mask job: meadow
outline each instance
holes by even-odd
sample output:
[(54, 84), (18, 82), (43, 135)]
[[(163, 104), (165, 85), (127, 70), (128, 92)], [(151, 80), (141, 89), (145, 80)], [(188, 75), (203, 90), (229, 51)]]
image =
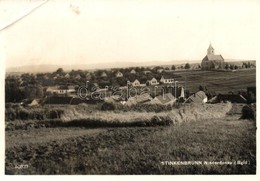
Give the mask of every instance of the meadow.
[[(256, 170), (256, 129), (255, 122), (230, 118), (228, 119), (214, 119), (189, 122), (185, 122), (179, 125), (172, 126), (105, 128), (88, 129), (80, 128), (51, 128), (41, 131), (34, 129), (26, 131), (22, 131), (6, 132), (6, 137), (8, 141), (6, 153), (6, 174), (255, 174)], [(232, 162), (232, 165), (166, 165), (164, 161), (183, 161)], [(28, 168), (16, 169), (20, 164), (29, 166)]]
[(190, 71), (177, 71), (176, 70), (175, 75), (179, 77), (177, 79), (181, 84), (186, 85), (186, 89), (190, 91), (190, 92), (194, 92), (198, 91), (198, 88), (201, 84), (204, 88), (206, 86), (210, 91), (214, 91), (217, 93), (227, 93), (231, 91), (235, 93), (239, 91), (246, 91), (247, 87), (254, 87), (256, 84), (256, 69), (240, 69), (242, 70), (230, 71), (202, 71), (198, 70)]

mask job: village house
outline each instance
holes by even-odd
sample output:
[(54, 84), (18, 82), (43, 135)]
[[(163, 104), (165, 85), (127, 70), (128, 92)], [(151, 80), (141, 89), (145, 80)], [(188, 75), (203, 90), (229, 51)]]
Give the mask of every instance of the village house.
[(119, 77), (123, 77), (123, 75), (119, 70), (116, 74), (117, 79)]
[(108, 77), (107, 76), (106, 72), (102, 72), (101, 77), (106, 78), (104, 77)]
[(160, 83), (156, 80), (158, 79), (153, 78), (152, 79), (148, 81), (149, 85), (158, 85)]
[(164, 72), (164, 69), (158, 69), (157, 72), (160, 73)]
[(70, 78), (70, 76), (68, 72), (64, 77), (66, 78)]
[(184, 103), (192, 103), (190, 102), (197, 103), (205, 103), (209, 100), (208, 99), (205, 93), (206, 92), (201, 91), (199, 91), (189, 97)]
[(76, 93), (75, 87), (73, 86), (51, 86), (46, 89), (46, 94), (52, 94), (63, 95)]
[(133, 83), (132, 81), (132, 85), (133, 87), (146, 86), (146, 82), (144, 81), (140, 82), (137, 78)]
[(152, 99), (152, 98), (148, 93), (144, 93), (144, 94), (137, 95), (133, 97), (130, 97), (125, 104), (127, 106), (135, 105), (138, 104), (142, 104), (149, 103)]
[(171, 75), (163, 75), (160, 80), (161, 83), (168, 84), (174, 83), (174, 80)]
[(130, 74), (136, 74), (135, 68), (134, 70), (133, 68), (130, 72)]
[(211, 44), (210, 44), (208, 49), (207, 50), (207, 54), (203, 59), (201, 65), (201, 69), (204, 70), (221, 69), (225, 68), (224, 67), (224, 57), (223, 59), (222, 55), (215, 55), (215, 51)]
[(145, 74), (150, 74), (152, 72), (148, 70), (146, 70), (142, 72)]
[(79, 79), (78, 80), (82, 78), (78, 73), (75, 78), (75, 79)]
[(92, 74), (88, 72), (86, 75), (86, 79), (89, 80), (90, 80), (92, 76), (90, 75)]
[(165, 94), (157, 96), (152, 100), (151, 99), (151, 104), (167, 105), (172, 105), (176, 102), (176, 98), (170, 93), (166, 93), (168, 94)]

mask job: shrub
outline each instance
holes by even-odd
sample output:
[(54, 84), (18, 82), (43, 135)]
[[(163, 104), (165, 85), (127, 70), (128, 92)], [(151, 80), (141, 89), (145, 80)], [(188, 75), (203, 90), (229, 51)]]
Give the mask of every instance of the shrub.
[(129, 111), (146, 112), (154, 112), (158, 113), (159, 112), (168, 111), (172, 110), (172, 106), (171, 105), (167, 105), (151, 104), (135, 104), (135, 105), (120, 107), (120, 108), (125, 111)]
[(256, 120), (256, 109), (255, 105), (245, 105), (242, 109), (242, 115), (240, 119), (243, 119)]
[(115, 105), (113, 103), (105, 102), (104, 104), (103, 102), (101, 109), (102, 111), (115, 110)]

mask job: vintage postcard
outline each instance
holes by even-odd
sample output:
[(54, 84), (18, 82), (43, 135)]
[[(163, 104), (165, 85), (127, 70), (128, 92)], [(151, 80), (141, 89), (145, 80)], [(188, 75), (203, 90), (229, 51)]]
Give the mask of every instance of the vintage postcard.
[(4, 175), (188, 175), (257, 175), (256, 129), (256, 93), (257, 25), (257, 18), (260, 5), (260, 1), (212, 1), (200, 0), (196, 1), (146, 0), (135, 1), (119, 0), (97, 0), (93, 1), (77, 0), (1, 0), (0, 5), (0, 58), (3, 65), (3, 96), (1, 100), (3, 105), (4, 147)]

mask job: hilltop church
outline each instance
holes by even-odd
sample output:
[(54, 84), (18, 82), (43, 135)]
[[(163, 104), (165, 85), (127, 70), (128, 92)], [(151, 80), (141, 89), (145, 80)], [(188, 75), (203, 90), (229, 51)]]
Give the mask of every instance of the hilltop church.
[(207, 48), (207, 54), (203, 59), (201, 65), (201, 69), (204, 70), (221, 69), (225, 68), (224, 67), (224, 58), (220, 55), (215, 55), (214, 49), (210, 43), (208, 50)]

